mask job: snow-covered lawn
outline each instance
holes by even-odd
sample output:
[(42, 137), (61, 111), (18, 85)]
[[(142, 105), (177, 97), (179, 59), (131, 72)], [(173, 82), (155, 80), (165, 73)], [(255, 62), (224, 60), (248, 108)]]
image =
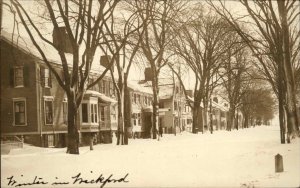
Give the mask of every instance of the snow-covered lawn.
[[(23, 149), (14, 149), (7, 155), (1, 155), (1, 187), (13, 187), (21, 183), (32, 183), (34, 179), (48, 183), (44, 185), (39, 184), (33, 186), (40, 187), (100, 187), (102, 183), (86, 184), (79, 184), (79, 180), (74, 184), (75, 178), (71, 178), (81, 173), (80, 177), (89, 180), (96, 179), (101, 175), (106, 178), (112, 174), (111, 179), (121, 179), (128, 173), (125, 179), (128, 183), (121, 182), (107, 183), (104, 187), (222, 187), (300, 187), (300, 139), (294, 139), (291, 144), (282, 145), (279, 141), (279, 131), (277, 126), (261, 126), (253, 128), (230, 131), (215, 131), (212, 135), (208, 133), (194, 135), (186, 132), (176, 135), (164, 135), (160, 141), (149, 139), (131, 139), (128, 146), (116, 146), (115, 144), (99, 145), (94, 146), (94, 150), (90, 152), (89, 147), (80, 147), (80, 155), (68, 155), (65, 148), (39, 148), (26, 145)], [(279, 152), (283, 157), (284, 172), (275, 174), (275, 165), (274, 156)], [(53, 182), (69, 182), (69, 184), (62, 185), (52, 185)], [(8, 186), (9, 179), (17, 181), (13, 186)]]

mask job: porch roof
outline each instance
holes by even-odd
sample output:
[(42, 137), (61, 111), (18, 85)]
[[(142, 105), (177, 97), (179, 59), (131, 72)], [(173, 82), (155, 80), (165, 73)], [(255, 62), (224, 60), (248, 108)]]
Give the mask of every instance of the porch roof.
[(87, 90), (85, 94), (85, 95), (89, 95), (94, 96), (99, 98), (99, 100), (105, 103), (117, 103), (117, 100), (114, 99), (104, 95), (104, 94), (101, 93), (96, 91), (91, 90)]

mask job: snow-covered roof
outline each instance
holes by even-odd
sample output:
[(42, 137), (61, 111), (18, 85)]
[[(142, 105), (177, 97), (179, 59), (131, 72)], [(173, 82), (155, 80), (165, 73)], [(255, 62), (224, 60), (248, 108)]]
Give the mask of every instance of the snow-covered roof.
[(152, 88), (150, 84), (146, 82), (147, 83), (138, 83), (138, 81), (130, 80), (132, 81), (128, 81), (128, 87), (135, 91), (145, 93), (150, 94), (152, 95), (153, 93)]
[(86, 95), (91, 95), (97, 97), (104, 102), (109, 103), (116, 103), (118, 102), (114, 99), (104, 95), (104, 94), (101, 93), (93, 90), (87, 90), (85, 94)]
[(224, 111), (228, 111), (228, 108), (220, 104), (215, 102), (216, 101), (212, 101), (212, 107), (217, 108)]
[[(14, 33), (16, 34), (9, 33), (2, 29), (1, 34), (1, 38), (11, 44), (15, 47), (39, 59), (43, 62), (42, 56), (33, 43), (30, 38)], [(54, 64), (61, 65), (61, 59), (59, 55), (57, 50), (54, 47), (47, 43), (41, 40), (38, 40), (38, 37), (36, 37), (37, 42), (49, 61)], [(100, 65), (100, 59), (101, 55), (95, 55), (94, 58), (91, 69), (91, 73), (99, 74), (105, 70), (105, 68), (104, 67)], [(72, 67), (73, 61), (73, 55), (69, 53), (65, 53), (66, 57), (69, 67)], [(97, 50), (95, 54), (101, 54), (100, 50)], [(80, 49), (81, 53), (84, 50), (82, 46)]]

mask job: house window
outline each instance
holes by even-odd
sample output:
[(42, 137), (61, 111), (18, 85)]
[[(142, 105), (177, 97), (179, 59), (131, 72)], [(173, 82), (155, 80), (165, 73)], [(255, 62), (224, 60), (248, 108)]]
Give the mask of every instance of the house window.
[(41, 68), (40, 72), (41, 76), (41, 85), (48, 88), (52, 86), (51, 81), (51, 74), (49, 69), (42, 67)]
[(45, 87), (50, 87), (49, 80), (50, 82), (50, 78), (49, 74), (50, 76), (49, 69), (44, 69), (44, 77), (45, 81), (44, 79), (45, 83)]
[(133, 113), (133, 120), (134, 126), (141, 125), (141, 114), (139, 113)]
[(88, 123), (88, 104), (86, 103), (82, 103), (81, 107), (82, 109), (82, 122), (84, 123)]
[(13, 99), (13, 103), (14, 117), (14, 125), (19, 126), (25, 126), (26, 124), (26, 117), (27, 119), (26, 112), (26, 99)]
[(23, 67), (15, 67), (14, 70), (14, 87), (24, 87), (24, 76)]
[(109, 87), (110, 85), (110, 96), (115, 96), (114, 90), (114, 86), (113, 82), (110, 82)]
[(93, 123), (97, 123), (98, 121), (98, 115), (97, 117), (98, 111), (97, 104), (91, 104), (90, 108), (91, 106), (91, 122)]
[(148, 104), (147, 97), (146, 95), (144, 98), (144, 104), (147, 105)]
[(68, 122), (68, 105), (67, 101), (63, 101), (63, 120), (64, 124), (67, 124)]
[(105, 107), (104, 106), (100, 106), (100, 119), (103, 123), (105, 120), (105, 115), (104, 110), (105, 112)]
[(177, 110), (178, 109), (178, 105), (176, 101), (174, 101), (174, 110)]
[(48, 125), (52, 125), (53, 123), (53, 100), (51, 99), (45, 99), (44, 104), (45, 120), (45, 124)]
[(105, 95), (110, 96), (110, 85), (109, 81), (106, 81), (105, 88)]
[(54, 135), (47, 135), (47, 139), (48, 147), (53, 147), (54, 145)]
[(138, 125), (141, 125), (141, 113), (138, 113), (137, 116), (138, 121)]
[(106, 89), (105, 91), (106, 87), (106, 81), (104, 80), (102, 80), (101, 89), (101, 93), (105, 94), (106, 93)]
[(117, 107), (113, 106), (111, 108), (111, 119), (113, 120), (117, 120), (116, 113), (116, 108)]
[(151, 105), (152, 105), (153, 102), (151, 97), (149, 97), (148, 101), (150, 106)]
[(134, 103), (137, 103), (137, 94), (134, 94)]
[(136, 113), (131, 114), (133, 115), (133, 122), (135, 127), (137, 124), (136, 119), (137, 119), (136, 115), (137, 117)]
[(190, 108), (187, 104), (185, 107), (185, 112), (190, 112)]

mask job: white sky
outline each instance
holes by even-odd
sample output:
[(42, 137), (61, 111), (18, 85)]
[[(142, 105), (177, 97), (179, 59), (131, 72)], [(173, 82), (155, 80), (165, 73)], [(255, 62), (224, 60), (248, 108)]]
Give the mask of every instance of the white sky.
[[(13, 23), (14, 25), (13, 19), (13, 15), (7, 11), (6, 7), (4, 5), (3, 18), (3, 29), (8, 32), (12, 34)], [(144, 72), (143, 68), (141, 71), (140, 67), (134, 66), (136, 67), (132, 67), (132, 68), (129, 75), (130, 75), (129, 79), (132, 80), (143, 80), (144, 78)], [(24, 6), (26, 10), (29, 10), (29, 13), (36, 13), (43, 10), (41, 10), (37, 9), (37, 10), (32, 7), (36, 7), (36, 2), (33, 0), (20, 0), (20, 1)], [(185, 75), (184, 79), (185, 87), (189, 89), (193, 89), (195, 81), (195, 80), (194, 76), (192, 72), (190, 72)], [(245, 11), (242, 6), (239, 5), (239, 2), (232, 0), (234, 1), (226, 1), (226, 5), (234, 10), (234, 12), (241, 12), (245, 13)], [(52, 25), (50, 24), (51, 25), (44, 24), (43, 27), (46, 27), (49, 34), (48, 37), (51, 40)], [(21, 35), (22, 35), (29, 38), (24, 28), (23, 28), (20, 23), (20, 27), (19, 27)], [(9, 2), (9, 0), (4, 0), (4, 2)], [(164, 74), (161, 77), (165, 78)], [(205, 1), (202, 2), (205, 3)]]

